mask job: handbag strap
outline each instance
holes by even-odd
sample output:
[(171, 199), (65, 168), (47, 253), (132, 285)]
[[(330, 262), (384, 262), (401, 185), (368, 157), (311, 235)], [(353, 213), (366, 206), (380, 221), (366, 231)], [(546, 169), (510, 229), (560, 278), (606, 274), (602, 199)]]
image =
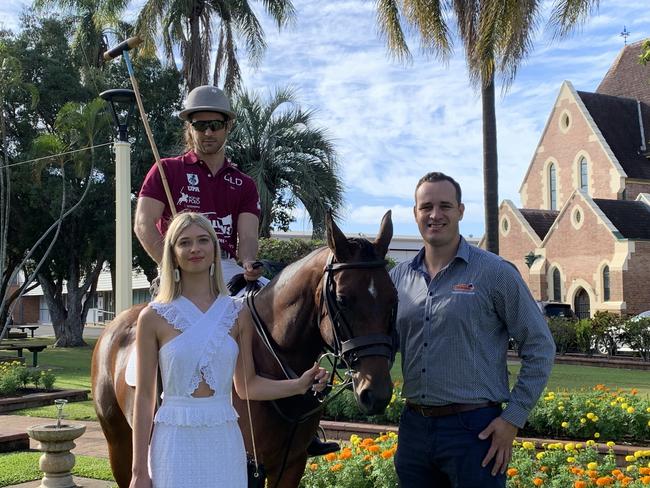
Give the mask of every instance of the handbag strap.
[[(247, 377), (246, 362), (242, 357), (242, 362), (244, 370), (244, 377), (246, 400), (248, 417), (251, 434), (252, 445), (253, 449), (253, 455), (255, 462), (256, 468), (260, 467), (259, 466), (256, 450), (254, 431), (253, 427), (251, 411), (247, 383)], [(241, 325), (237, 318), (238, 334), (241, 343)]]

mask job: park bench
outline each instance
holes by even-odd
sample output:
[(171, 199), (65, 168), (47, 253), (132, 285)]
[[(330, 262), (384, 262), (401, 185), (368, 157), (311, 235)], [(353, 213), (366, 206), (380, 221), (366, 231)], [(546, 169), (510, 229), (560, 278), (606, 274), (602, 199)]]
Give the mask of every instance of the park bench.
[(17, 351), (17, 358), (24, 358), (23, 354), (23, 350), (27, 350), (33, 354), (32, 359), (32, 366), (37, 368), (38, 364), (38, 353), (43, 351), (47, 346), (47, 344), (31, 344), (9, 343), (0, 344), (0, 350), (13, 351)]
[(26, 330), (29, 330), (31, 334), (31, 338), (34, 338), (34, 335), (35, 331), (40, 327), (37, 325), (13, 325), (12, 328), (19, 329), (21, 330), (24, 334)]

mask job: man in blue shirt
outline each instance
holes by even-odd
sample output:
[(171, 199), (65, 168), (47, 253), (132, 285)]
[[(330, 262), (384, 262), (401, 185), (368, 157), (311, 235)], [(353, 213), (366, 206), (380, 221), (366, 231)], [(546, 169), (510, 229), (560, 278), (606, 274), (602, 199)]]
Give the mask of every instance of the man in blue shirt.
[[(468, 244), (459, 233), (459, 224), (464, 212), (460, 187), (454, 179), (442, 173), (427, 173), (416, 185), (414, 213), (425, 246), (412, 261), (401, 263), (390, 272), (399, 294), (397, 323), (404, 381), (403, 389), (406, 405), (401, 418), (395, 464), (401, 487), (471, 488), (505, 487), (505, 472), (511, 457), (513, 441), (545, 387), (553, 362), (555, 349), (553, 340), (545, 320), (516, 268), (498, 256)], [(508, 343), (511, 337), (518, 343), (521, 357), (521, 370), (511, 391), (508, 382), (507, 357)]]

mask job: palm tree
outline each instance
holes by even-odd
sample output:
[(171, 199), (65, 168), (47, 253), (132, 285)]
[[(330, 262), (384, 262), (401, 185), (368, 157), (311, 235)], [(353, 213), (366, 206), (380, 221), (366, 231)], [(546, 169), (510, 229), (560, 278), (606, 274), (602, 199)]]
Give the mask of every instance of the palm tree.
[[(450, 33), (446, 18), (453, 14), (460, 39), (463, 43), (471, 83), (481, 89), (483, 117), (483, 161), (486, 249), (498, 254), (498, 184), (497, 136), (495, 109), (495, 72), (504, 77), (504, 91), (514, 80), (519, 63), (527, 56), (532, 48), (532, 38), (538, 21), (543, 0), (506, 1), (502, 0), (431, 0), (425, 4), (417, 0), (378, 0), (378, 21), (382, 34), (386, 37), (389, 51), (399, 59), (410, 59), (410, 53), (405, 39), (400, 12), (400, 7), (406, 24), (415, 28), (419, 35), (423, 50), (446, 58), (451, 52)], [(564, 36), (587, 17), (593, 8), (598, 6), (599, 0), (554, 0), (552, 14), (549, 24), (557, 36)]]
[(237, 116), (235, 128), (229, 139), (228, 156), (256, 181), (260, 197), (262, 215), (259, 234), (268, 238), (276, 215), (283, 213), (280, 205), (288, 202), (290, 206), (299, 200), (311, 217), (314, 236), (323, 236), (325, 215), (329, 209), (336, 211), (342, 204), (342, 186), (338, 173), (334, 148), (323, 129), (313, 127), (313, 111), (301, 109), (292, 90), (288, 89), (278, 89), (266, 100), (262, 100), (259, 95), (243, 91), (236, 96), (234, 105)]
[(72, 40), (72, 50), (82, 67), (100, 68), (104, 62), (102, 56), (108, 48), (106, 34), (109, 30), (123, 27), (118, 14), (125, 9), (129, 0), (34, 0), (34, 7), (38, 10), (54, 9), (58, 7), (74, 24), (74, 34)]
[[(147, 0), (138, 17), (136, 25), (136, 32), (144, 41), (141, 51), (145, 53), (155, 51), (155, 41), (158, 34), (162, 37), (164, 51), (170, 64), (175, 65), (174, 49), (178, 48), (182, 57), (183, 75), (189, 91), (197, 86), (207, 84), (210, 66), (210, 57), (216, 33), (217, 41), (217, 50), (213, 67), (214, 71), (212, 83), (217, 86), (223, 73), (225, 77), (223, 85), (226, 91), (233, 91), (239, 84), (241, 75), (237, 55), (235, 39), (239, 35), (243, 40), (251, 60), (256, 63), (260, 60), (266, 46), (263, 30), (248, 1), (200, 0)], [(290, 0), (263, 0), (265, 11), (276, 21), (278, 28), (285, 26), (294, 16), (294, 8)]]

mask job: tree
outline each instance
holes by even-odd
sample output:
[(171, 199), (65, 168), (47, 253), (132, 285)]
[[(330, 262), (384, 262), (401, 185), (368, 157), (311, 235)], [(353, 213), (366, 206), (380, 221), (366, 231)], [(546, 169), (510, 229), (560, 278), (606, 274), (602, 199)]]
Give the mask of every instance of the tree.
[[(451, 52), (450, 32), (446, 19), (453, 14), (459, 36), (463, 44), (471, 83), (481, 90), (483, 121), (483, 163), (486, 249), (498, 254), (498, 180), (497, 135), (495, 108), (495, 73), (501, 74), (505, 82), (503, 86), (505, 91), (515, 78), (518, 66), (532, 48), (532, 39), (540, 14), (542, 0), (513, 1), (493, 0), (452, 1), (434, 0), (424, 3), (417, 0), (378, 0), (378, 22), (382, 33), (387, 39), (389, 51), (399, 59), (409, 59), (410, 55), (402, 27), (402, 14), (406, 23), (418, 32), (423, 50), (446, 58)], [(564, 36), (587, 17), (600, 0), (554, 0), (550, 25), (558, 36)]]
[(338, 172), (334, 148), (324, 129), (313, 127), (313, 111), (301, 109), (291, 89), (278, 89), (265, 100), (256, 94), (243, 91), (235, 97), (234, 107), (237, 117), (235, 128), (229, 139), (228, 155), (241, 169), (255, 180), (260, 194), (261, 209), (260, 236), (269, 237), (272, 226), (280, 224), (281, 229), (288, 226), (286, 209), (300, 200), (312, 220), (314, 236), (322, 236), (325, 223), (325, 215), (328, 209), (338, 210), (343, 202), (342, 185)]
[[(219, 85), (220, 79), (224, 76), (223, 85), (226, 91), (233, 91), (240, 83), (240, 73), (235, 39), (239, 37), (243, 40), (251, 60), (255, 63), (260, 60), (266, 47), (263, 30), (248, 1), (192, 0), (147, 0), (140, 13), (136, 25), (136, 31), (144, 41), (141, 52), (153, 54), (156, 48), (156, 38), (159, 33), (162, 37), (164, 51), (170, 65), (175, 66), (174, 51), (179, 49), (182, 60), (182, 71), (188, 90), (208, 83), (212, 49), (216, 30), (217, 40), (217, 48), (213, 68), (213, 77), (212, 84)], [(294, 17), (294, 9), (290, 0), (263, 0), (263, 5), (268, 14), (276, 21), (278, 28), (285, 26)]]
[(38, 92), (33, 85), (24, 81), (22, 67), (18, 59), (11, 55), (7, 41), (1, 41), (0, 46), (0, 135), (2, 143), (2, 159), (0, 163), (0, 335), (6, 321), (6, 316), (9, 306), (17, 295), (7, 296), (10, 281), (20, 260), (20, 256), (10, 252), (8, 243), (11, 202), (11, 161), (9, 140), (6, 121), (8, 112), (14, 109), (13, 105), (16, 101), (16, 97), (12, 96), (12, 92), (17, 91), (28, 95), (30, 102), (29, 107), (34, 108), (38, 100)]

